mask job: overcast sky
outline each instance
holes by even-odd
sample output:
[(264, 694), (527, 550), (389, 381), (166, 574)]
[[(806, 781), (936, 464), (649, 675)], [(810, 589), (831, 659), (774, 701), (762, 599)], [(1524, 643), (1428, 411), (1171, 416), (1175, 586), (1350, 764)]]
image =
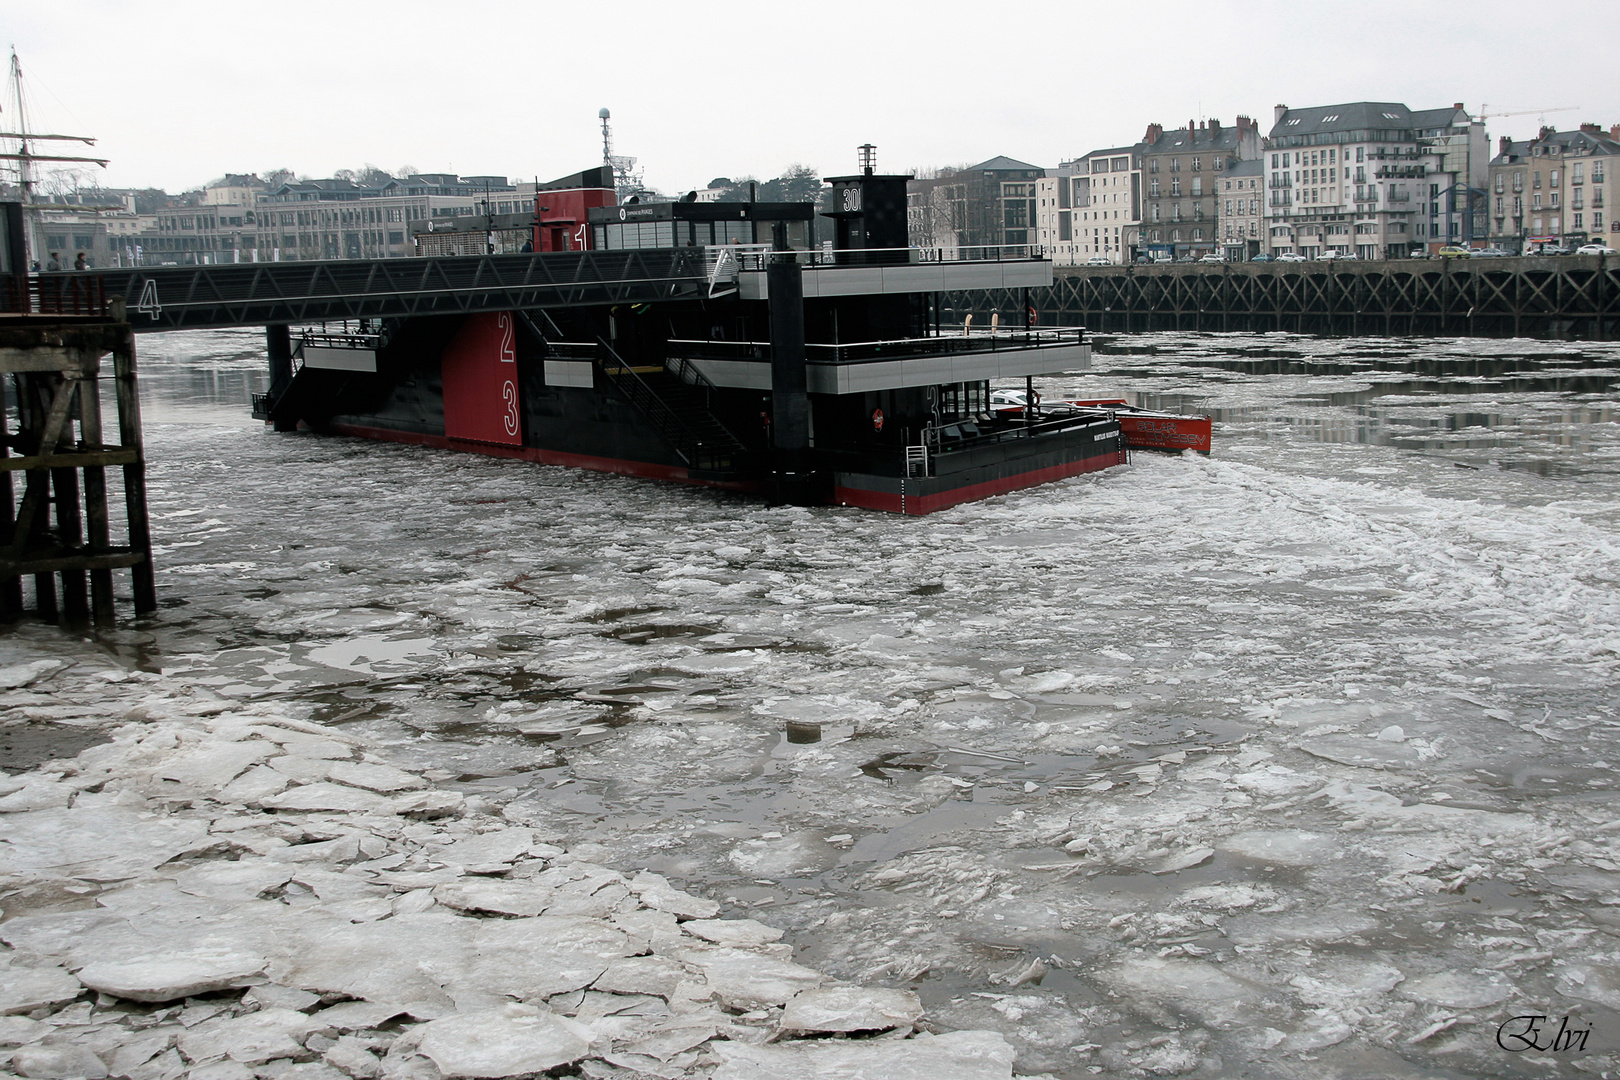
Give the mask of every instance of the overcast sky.
[[(352, 2), (200, 3), (189, 0), (58, 0), (10, 4), (1, 26), (19, 51), (35, 115), (30, 126), (98, 136), (97, 154), (112, 159), (102, 183), (184, 190), (223, 174), (285, 167), (314, 177), (361, 165), (550, 179), (601, 163), (598, 108), (612, 109), (616, 153), (638, 156), (650, 184), (671, 194), (702, 187), (714, 176), (773, 176), (797, 162), (831, 175), (855, 170), (857, 145), (875, 142), (883, 170), (972, 163), (1001, 153), (1047, 167), (1097, 148), (1137, 141), (1147, 124), (1252, 115), (1269, 131), (1273, 108), (1381, 99), (1429, 109), (1461, 101), (1472, 111), (1546, 110), (1547, 123), (1620, 123), (1620, 81), (1611, 52), (1620, 20), (1617, 0), (1569, 0), (1544, 20), (1520, 0), (1354, 0), (1213, 0), (958, 2), (659, 2)], [(1487, 120), (1490, 136), (1533, 134), (1543, 117), (1536, 112)]]

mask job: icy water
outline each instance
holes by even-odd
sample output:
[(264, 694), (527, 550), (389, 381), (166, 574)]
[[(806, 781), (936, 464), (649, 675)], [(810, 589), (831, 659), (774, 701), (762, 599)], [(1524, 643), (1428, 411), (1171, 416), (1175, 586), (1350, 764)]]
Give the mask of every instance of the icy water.
[[(1062, 1076), (1527, 1076), (1608, 1074), (1620, 1041), (1620, 826), (1613, 765), (1620, 764), (1620, 346), (1519, 341), (1316, 339), (1287, 335), (1144, 335), (1101, 339), (1093, 373), (1045, 380), (1042, 391), (1211, 411), (1218, 424), (1211, 458), (1137, 455), (1129, 466), (912, 520), (850, 509), (775, 508), (714, 492), (418, 448), (269, 432), (246, 415), (265, 366), (258, 334), (220, 331), (140, 340), (161, 615), (92, 639), (31, 625), (9, 635), (12, 652), (87, 658), (163, 673), (174, 694), (273, 702), (385, 744), (396, 759), (565, 838), (574, 852), (625, 871), (645, 867), (788, 932), (798, 960), (842, 978), (915, 988), (939, 1028), (995, 1028), (1019, 1048), (1018, 1071)], [(1548, 1016), (1542, 1050), (1507, 1040), (1498, 1026), (1522, 1014)], [(1581, 1050), (1550, 1045), (1563, 1018), (1592, 1034)]]

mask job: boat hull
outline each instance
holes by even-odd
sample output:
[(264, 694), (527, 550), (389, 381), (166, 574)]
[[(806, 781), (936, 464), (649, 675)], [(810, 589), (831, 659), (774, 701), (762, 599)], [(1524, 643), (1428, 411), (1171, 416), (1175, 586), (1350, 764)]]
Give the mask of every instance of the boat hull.
[(1142, 449), (1173, 452), (1189, 450), (1208, 455), (1212, 447), (1212, 418), (1205, 416), (1189, 416), (1136, 409), (1120, 399), (1074, 401), (1069, 403), (1081, 407), (1110, 409), (1118, 419), (1130, 449)]

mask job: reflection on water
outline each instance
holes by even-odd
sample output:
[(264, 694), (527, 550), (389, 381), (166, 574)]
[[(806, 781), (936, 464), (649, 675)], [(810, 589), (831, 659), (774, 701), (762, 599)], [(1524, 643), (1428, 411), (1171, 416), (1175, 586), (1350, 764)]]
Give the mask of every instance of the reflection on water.
[[(1551, 477), (1581, 478), (1620, 472), (1620, 344), (1459, 339), (1325, 339), (1288, 335), (1150, 334), (1098, 338), (1093, 371), (1075, 391), (1090, 396), (1125, 394), (1133, 403), (1147, 408), (1206, 413), (1218, 422), (1217, 439), (1233, 436), (1387, 446), (1453, 457), (1460, 464), (1510, 469)], [(1053, 382), (1060, 393), (1069, 384)]]
[(263, 330), (243, 329), (143, 335), (136, 341), (144, 417), (158, 422), (172, 416), (251, 424), (251, 397), (269, 388)]
[[(1515, 470), (1550, 477), (1579, 478), (1620, 473), (1620, 344), (1478, 339), (1330, 339), (1287, 334), (1160, 333), (1098, 337), (1093, 371), (1084, 376), (1043, 380), (1042, 393), (1086, 397), (1121, 396), (1145, 408), (1209, 414), (1218, 422), (1217, 438), (1296, 439), (1320, 443), (1382, 445), (1453, 458), (1459, 464)], [(140, 343), (142, 390), (148, 419), (159, 422), (169, 418), (250, 426), (251, 396), (267, 388), (263, 333), (253, 328), (142, 336)]]

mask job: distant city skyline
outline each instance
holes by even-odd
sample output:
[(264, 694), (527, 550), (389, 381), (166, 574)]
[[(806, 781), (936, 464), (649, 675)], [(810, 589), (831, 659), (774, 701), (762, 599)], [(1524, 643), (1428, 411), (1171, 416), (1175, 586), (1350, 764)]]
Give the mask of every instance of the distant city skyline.
[[(714, 176), (772, 177), (799, 163), (829, 175), (854, 171), (858, 144), (876, 143), (880, 170), (966, 165), (1001, 153), (1042, 166), (1140, 138), (1145, 125), (1250, 115), (1267, 132), (1274, 104), (1301, 106), (1370, 100), (1521, 115), (1486, 118), (1491, 138), (1532, 136), (1542, 121), (1563, 128), (1620, 122), (1620, 85), (1611, 62), (1550, 60), (1524, 41), (1521, 5), (1490, 1), (1470, 5), (1372, 0), (1354, 6), (1353, 28), (1378, 28), (1326, 51), (1302, 43), (1299, 4), (1218, 0), (1130, 7), (1031, 2), (1010, 17), (963, 5), (870, 2), (849, 26), (832, 26), (833, 9), (715, 3), (696, 11), (631, 1), (609, 18), (515, 4), (486, 5), (463, 20), (446, 20), (443, 7), (403, 0), (383, 10), (289, 1), (273, 13), (200, 4), (68, 0), (13, 12), (7, 24), (28, 81), (31, 127), (94, 136), (110, 168), (88, 170), (101, 186), (190, 190), (224, 174), (285, 168), (313, 177), (363, 165), (546, 180), (601, 163), (598, 108), (612, 109), (616, 153), (638, 157), (649, 185), (671, 194), (702, 187)], [(1620, 7), (1578, 0), (1562, 6), (1559, 25), (1599, 43), (1620, 29)]]

